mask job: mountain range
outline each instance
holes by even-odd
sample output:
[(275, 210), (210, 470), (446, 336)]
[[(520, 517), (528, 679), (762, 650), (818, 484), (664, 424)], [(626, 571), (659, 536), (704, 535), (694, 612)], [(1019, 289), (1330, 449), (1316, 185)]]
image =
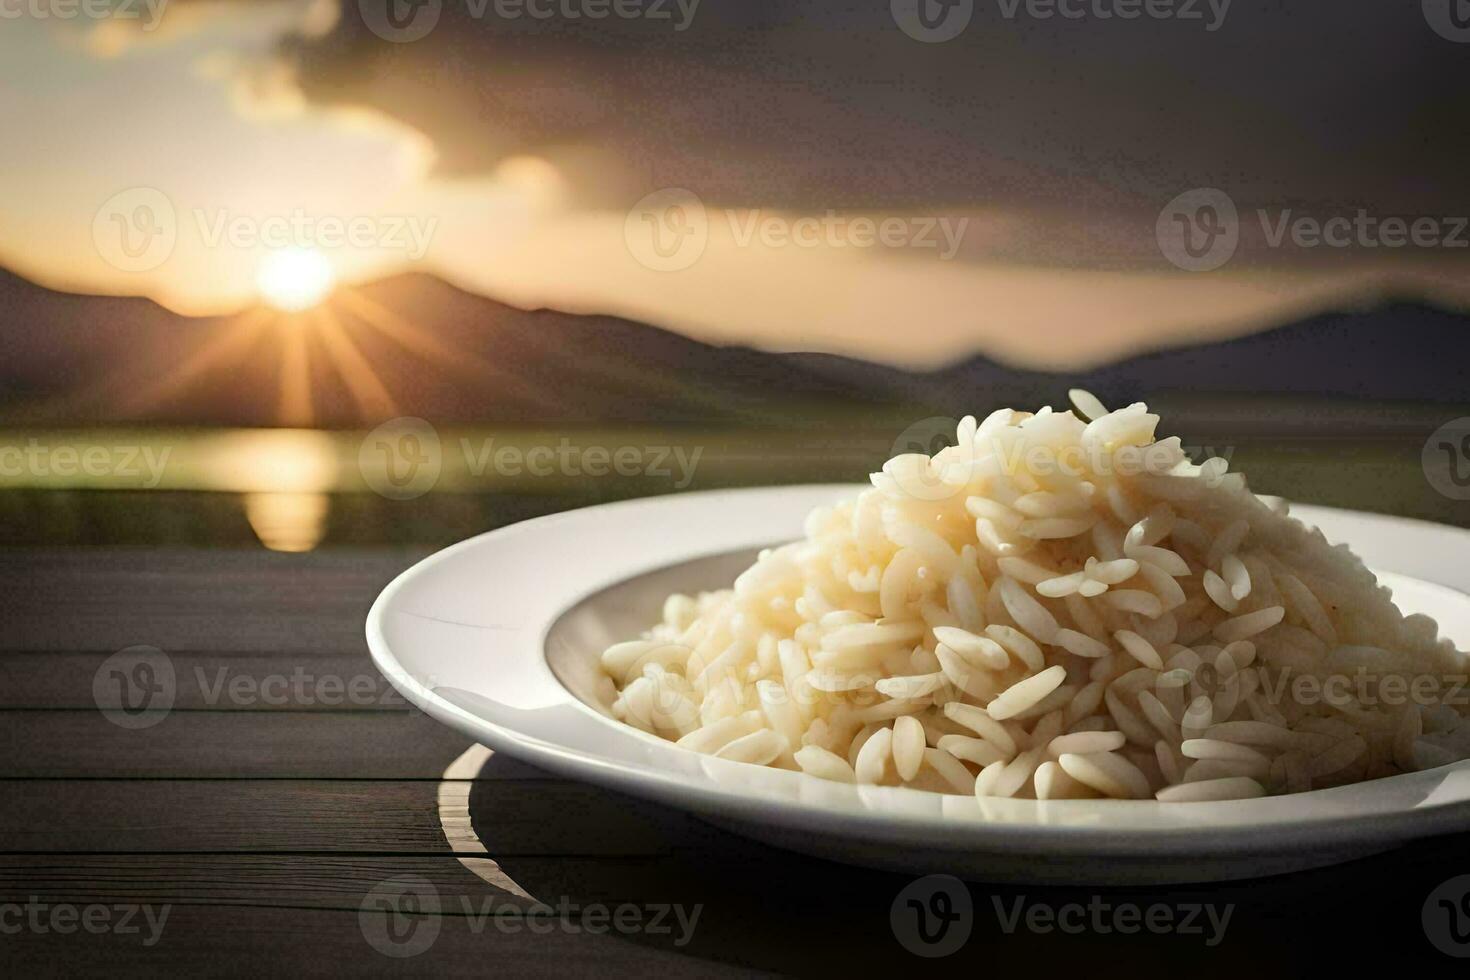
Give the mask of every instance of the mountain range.
[(1393, 405), (1459, 405), (1470, 401), (1464, 374), (1470, 347), (1470, 316), (1409, 302), (1390, 302), (1371, 309), (1323, 314), (1232, 340), (1152, 352), (1076, 374), (1013, 368), (979, 354), (936, 371), (917, 372), (830, 354), (775, 353), (737, 346), (711, 346), (660, 328), (615, 317), (517, 309), (424, 274), (402, 275), (340, 290), (319, 313), (289, 316), (257, 308), (229, 317), (191, 318), (144, 299), (63, 293), (0, 270), (0, 332), (7, 354), (0, 362), (0, 419), (10, 423), (362, 427), (401, 414), (444, 423), (560, 424), (822, 424), (839, 419), (982, 413), (1003, 405), (1063, 404), (1067, 387), (1085, 387), (1113, 405), (1148, 397), (1181, 405), (1212, 406), (1206, 414), (1265, 427), (1393, 427)]

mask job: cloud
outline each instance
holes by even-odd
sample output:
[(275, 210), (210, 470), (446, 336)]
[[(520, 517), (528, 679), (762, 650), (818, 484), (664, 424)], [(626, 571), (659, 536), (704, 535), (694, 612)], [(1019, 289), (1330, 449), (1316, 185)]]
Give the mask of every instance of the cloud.
[[(1254, 209), (1323, 218), (1346, 206), (1391, 216), (1470, 212), (1463, 174), (1470, 151), (1450, 124), (1457, 102), (1420, 96), (1463, 89), (1465, 60), (1413, 16), (1366, 6), (1325, 23), (1311, 9), (1235, 10), (1221, 31), (1191, 33), (1187, 25), (1007, 22), (978, 7), (970, 31), (943, 45), (920, 44), (895, 26), (886, 4), (775, 0), (699, 4), (683, 32), (652, 20), (543, 19), (469, 15), (470, 4), (445, 2), (436, 28), (415, 43), (391, 43), (364, 24), (359, 3), (293, 0), (257, 4), (172, 1), (155, 32), (110, 25), (72, 62), (45, 66), (43, 81), (15, 69), (24, 120), (46, 138), (0, 151), (26, 192), (7, 199), (0, 245), (85, 288), (146, 292), (196, 313), (249, 301), (259, 250), (204, 248), (186, 237), (170, 262), (147, 276), (122, 277), (94, 257), (92, 212), (124, 186), (160, 186), (186, 215), (227, 209), (256, 221), (301, 209), (314, 216), (417, 216), (437, 229), (420, 266), (521, 305), (632, 315), (705, 339), (932, 364), (978, 351), (1023, 364), (1089, 363), (1137, 349), (1255, 328), (1301, 312), (1392, 287), (1462, 302), (1463, 261), (1449, 251), (1273, 248), (1252, 231)], [(1161, 210), (1183, 190), (1226, 187), (1245, 225), (1229, 266), (1201, 274), (1171, 267), (1156, 236)], [(637, 261), (626, 236), (639, 200), (672, 187), (692, 190), (708, 213), (708, 239), (696, 264), (666, 272)], [(853, 222), (966, 223), (948, 249), (851, 242)], [(389, 273), (415, 261), (385, 249), (333, 254), (349, 279)], [(765, 218), (789, 233), (818, 228), (810, 244), (767, 238)], [(57, 158), (109, 162), (70, 176), (56, 169)]]
[[(48, 25), (65, 44), (76, 46), (97, 58), (118, 58), (170, 45), (222, 26), (226, 29), (241, 22), (243, 14), (277, 34), (285, 30), (304, 38), (322, 37), (335, 27), (342, 11), (337, 0), (267, 0), (257, 3), (232, 0), (92, 0), (75, 14), (38, 16), (33, 12), (29, 16)], [(35, 11), (46, 9), (32, 5)]]

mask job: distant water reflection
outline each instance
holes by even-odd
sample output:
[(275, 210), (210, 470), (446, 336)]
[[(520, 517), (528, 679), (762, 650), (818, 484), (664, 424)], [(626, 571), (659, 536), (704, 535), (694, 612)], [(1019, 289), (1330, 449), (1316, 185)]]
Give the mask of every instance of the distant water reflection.
[(557, 429), (446, 425), (405, 453), (402, 439), (385, 444), (432, 476), (427, 485), (402, 488), (381, 479), (384, 462), (363, 450), (369, 437), (384, 445), (381, 427), (373, 433), (295, 429), (71, 429), (0, 431), (0, 545), (181, 543), (231, 547), (254, 541), (276, 551), (306, 551), (321, 545), (408, 544), (431, 547), (516, 520), (606, 501), (676, 491), (757, 484), (862, 480), (871, 460), (885, 457), (893, 435), (884, 427), (782, 429), (582, 426)]
[[(491, 528), (536, 516), (613, 500), (672, 492), (782, 483), (857, 482), (891, 453), (902, 425), (848, 421), (799, 427), (583, 426), (558, 428), (441, 426), (406, 453), (403, 440), (388, 443), (409, 461), (430, 463), (433, 480), (408, 495), (383, 486), (373, 455), (361, 453), (370, 433), (358, 431), (178, 428), (0, 429), (0, 546), (83, 545), (250, 547), (299, 552), (325, 546), (438, 547)], [(1432, 490), (1421, 467), (1422, 434), (1370, 439), (1363, 435), (1243, 438), (1221, 435), (1205, 443), (1232, 449), (1231, 467), (1250, 474), (1252, 488), (1306, 502), (1384, 512), (1466, 526), (1465, 506)]]
[(271, 493), (254, 492), (241, 495), (246, 517), (261, 543), (270, 550), (289, 552), (310, 551), (320, 543), (325, 535), (331, 497), (324, 493)]
[(241, 491), (245, 516), (262, 545), (275, 551), (302, 552), (315, 548), (325, 536), (332, 491), (340, 484), (338, 444), (325, 432), (285, 429), (226, 432), (203, 441), (196, 451), (199, 482), (209, 489)]

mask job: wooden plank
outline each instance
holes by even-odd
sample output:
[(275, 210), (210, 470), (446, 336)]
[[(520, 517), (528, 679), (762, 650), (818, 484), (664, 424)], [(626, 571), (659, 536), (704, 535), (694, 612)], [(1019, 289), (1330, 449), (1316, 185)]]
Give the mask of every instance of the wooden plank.
[(0, 650), (110, 651), (142, 643), (166, 650), (223, 651), (268, 650), (283, 653), (350, 653), (365, 649), (361, 626), (373, 599), (394, 576), (422, 556), (423, 551), (398, 549), (287, 554), (265, 551), (194, 551), (179, 549), (92, 549), (77, 551), (19, 549), (0, 552), (0, 616), (8, 627), (0, 633)]
[(27, 777), (334, 778), (437, 779), (448, 766), (472, 741), (418, 711), (263, 712), (259, 711), (173, 711), (152, 727), (130, 731), (114, 724), (96, 710), (0, 710), (0, 778)]
[[(369, 856), (326, 854), (225, 854), (72, 855), (0, 855), (0, 902), (22, 902), (32, 896), (48, 902), (95, 903), (136, 903), (356, 910), (370, 891), (390, 877), (412, 874), (426, 879), (454, 913), (466, 910), (460, 899), (470, 899), (472, 910), (523, 909), (544, 896), (553, 905), (558, 896), (575, 893), (578, 902), (650, 901), (656, 893), (671, 901), (688, 899), (688, 885), (682, 882), (675, 891), (666, 861), (654, 857), (554, 856), (515, 856), (516, 871), (537, 889), (528, 899), (515, 880), (506, 875), (504, 886), (488, 883), (451, 856)], [(568, 881), (562, 870), (579, 870), (576, 882)]]
[(0, 849), (9, 852), (118, 852), (151, 853), (203, 851), (442, 853), (449, 851), (437, 818), (435, 783), (423, 782), (200, 780), (180, 781), (138, 780), (40, 780), (0, 782)]
[[(25, 901), (29, 895), (49, 902), (124, 902), (161, 904), (340, 909), (358, 909), (365, 894), (388, 877), (411, 873), (427, 879), (442, 897), (502, 894), (450, 856), (374, 857), (327, 854), (256, 855), (244, 854), (162, 854), (136, 855), (0, 855), (0, 902)], [(504, 891), (507, 899), (523, 905), (527, 900)]]
[[(315, 780), (0, 780), (0, 853), (315, 853), (450, 854), (438, 812), (438, 783), (431, 781)], [(695, 849), (717, 833), (682, 813), (580, 784), (549, 779), (486, 778), (474, 783), (470, 799), (478, 833), (492, 859), (509, 854), (595, 854), (621, 856), (665, 855), (678, 848)]]
[[(172, 710), (310, 711), (408, 709), (412, 707), (375, 668), (365, 650), (352, 653), (324, 654), (286, 654), (278, 652), (165, 652), (173, 669)], [(10, 652), (0, 656), (0, 710), (18, 708), (96, 709), (94, 683), (100, 672), (108, 670), (110, 652)]]
[[(153, 947), (136, 935), (61, 936), (31, 928), (4, 938), (6, 965), (40, 965), (45, 954), (73, 970), (93, 965), (126, 970), (151, 965), (219, 971), (248, 963), (254, 972), (421, 968), (494, 970), (514, 977), (547, 969), (565, 977), (585, 968), (616, 975), (629, 956), (679, 956), (635, 965), (685, 973), (728, 963), (791, 975), (826, 975), (839, 970), (865, 976), (902, 969), (918, 962), (895, 938), (893, 903), (912, 877), (825, 864), (753, 846), (742, 862), (704, 861), (702, 855), (650, 864), (670, 876), (645, 875), (650, 865), (582, 860), (577, 866), (583, 881), (619, 880), (624, 886), (608, 898), (582, 883), (565, 892), (538, 886), (536, 862), (506, 860), (502, 865), (538, 901), (579, 911), (593, 902), (701, 906), (690, 943), (676, 949), (672, 936), (625, 934), (610, 946), (587, 934), (529, 933), (520, 903), (455, 876), (447, 859), (438, 867), (419, 859), (277, 863), (239, 857), (161, 858), (155, 883), (148, 883), (147, 858), (0, 859), (0, 902), (137, 903), (146, 903), (164, 924)], [(1448, 960), (1426, 942), (1419, 911), (1427, 894), (1454, 872), (1438, 842), (1424, 842), (1402, 851), (1328, 869), (1253, 881), (1153, 888), (1039, 887), (972, 883), (968, 942), (942, 962), (955, 975), (987, 975), (1028, 970), (1045, 977), (1084, 961), (1100, 976), (1233, 975), (1288, 977), (1316, 975), (1364, 954), (1344, 936), (1370, 936), (1404, 972), (1441, 976)], [(424, 927), (438, 932), (424, 952), (404, 963), (380, 956), (368, 936), (386, 924), (369, 900), (389, 878), (418, 874), (420, 895), (433, 895), (437, 916), (404, 916), (405, 937)], [(1177, 923), (1189, 916), (1192, 932), (1143, 927), (1140, 912), (1158, 905)], [(1229, 918), (1222, 932), (1201, 908), (1206, 904)], [(1113, 912), (1124, 905), (1135, 910), (1128, 930)], [(1070, 928), (1058, 928), (1056, 912), (1073, 907)], [(1049, 914), (1038, 928), (1023, 913), (1037, 908)], [(539, 939), (531, 950), (516, 944), (528, 933)], [(1364, 901), (1364, 883), (1371, 883), (1372, 901)]]
[[(690, 954), (675, 946), (674, 934), (625, 936), (554, 930), (543, 933), (498, 927), (490, 921), (460, 916), (438, 916), (428, 947), (410, 958), (389, 957), (369, 942), (366, 929), (382, 936), (386, 923), (382, 914), (353, 911), (297, 909), (255, 909), (244, 915), (238, 908), (175, 906), (170, 909), (156, 944), (146, 945), (147, 927), (139, 934), (39, 931), (29, 929), (4, 938), (3, 962), (14, 975), (88, 974), (154, 977), (159, 975), (370, 976), (402, 975), (406, 971), (428, 975), (557, 978), (584, 976), (641, 978), (656, 975), (726, 977), (762, 976), (748, 968)], [(405, 919), (411, 929), (427, 919)], [(409, 940), (423, 933), (407, 932)]]

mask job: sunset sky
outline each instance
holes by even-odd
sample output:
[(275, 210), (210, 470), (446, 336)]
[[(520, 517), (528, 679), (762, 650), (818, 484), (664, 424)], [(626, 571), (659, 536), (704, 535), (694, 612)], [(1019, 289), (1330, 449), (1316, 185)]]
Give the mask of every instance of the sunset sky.
[[(1363, 14), (1353, 30), (1380, 41), (1390, 31), (1403, 45), (1378, 47), (1378, 61), (1301, 67), (1313, 30), (1333, 30), (1318, 3), (1266, 25), (1242, 9), (1212, 33), (1191, 25), (1138, 24), (1137, 32), (1067, 36), (1073, 25), (1007, 24), (982, 7), (969, 33), (945, 44), (918, 44), (896, 28), (885, 5), (831, 5), (827, 34), (796, 27), (777, 42), (751, 25), (795, 15), (764, 3), (698, 7), (685, 32), (619, 25), (470, 22), (451, 8), (430, 38), (393, 45), (364, 30), (357, 3), (297, 0), (245, 4), (172, 0), (155, 21), (140, 1), (138, 20), (22, 16), (0, 20), (0, 173), (0, 264), (56, 288), (147, 295), (186, 314), (223, 313), (272, 297), (266, 257), (284, 248), (317, 253), (344, 282), (418, 269), (518, 305), (627, 314), (713, 341), (835, 351), (928, 365), (978, 351), (1019, 363), (1060, 366), (1093, 362), (1136, 349), (1265, 326), (1323, 306), (1364, 303), (1389, 291), (1462, 307), (1470, 299), (1465, 254), (1448, 240), (1420, 247), (1315, 247), (1269, 240), (1282, 215), (1433, 218), (1441, 237), (1465, 208), (1463, 127), (1447, 128), (1465, 72), (1443, 89), (1447, 104), (1410, 111), (1373, 94), (1384, 78), (1410, 71), (1421, 86), (1470, 49), (1436, 35), (1418, 14)], [(1221, 268), (1191, 272), (1169, 264), (1156, 236), (1161, 214), (1177, 194), (1196, 187), (1222, 187), (1239, 210), (1239, 249)], [(1110, 37), (1112, 58), (1153, 51), (1163, 74), (1109, 94), (1100, 110), (1065, 94), (1104, 55), (1081, 42)], [(1241, 60), (1238, 89), (1189, 91), (1188, 63), (1206, 55), (1299, 66), (1261, 79)], [(172, 246), (164, 259), (118, 252), (143, 219), (165, 221)], [(1236, 125), (1289, 86), (1279, 111), (1249, 130)], [(838, 44), (847, 17), (859, 18), (872, 49)], [(661, 228), (679, 242), (703, 247), (663, 256), (649, 237)], [(1084, 127), (1098, 127), (1085, 153), (1066, 138)], [(741, 103), (721, 101), (732, 79), (744, 85)], [(1349, 137), (1314, 132), (1330, 116)], [(905, 76), (901, 67), (933, 65), (929, 74)]]

